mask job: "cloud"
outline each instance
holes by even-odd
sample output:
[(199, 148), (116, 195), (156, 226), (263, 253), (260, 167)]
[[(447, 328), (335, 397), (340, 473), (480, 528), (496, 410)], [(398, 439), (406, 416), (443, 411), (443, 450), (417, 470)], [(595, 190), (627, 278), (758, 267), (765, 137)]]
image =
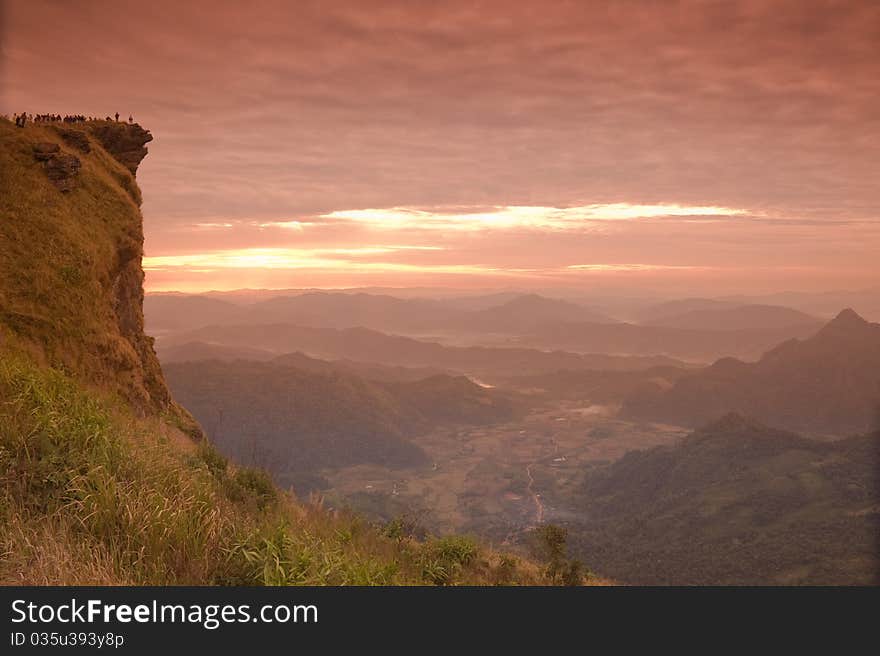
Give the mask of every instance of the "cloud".
[(472, 230), (519, 229), (581, 230), (592, 221), (608, 221), (666, 217), (719, 217), (743, 215), (748, 213), (744, 210), (719, 207), (690, 207), (674, 204), (636, 205), (625, 203), (611, 203), (563, 208), (534, 206), (506, 206), (490, 208), (479, 212), (457, 211), (452, 208), (440, 208), (431, 210), (396, 207), (384, 209), (339, 210), (322, 215), (322, 219), (348, 221), (376, 228), (389, 230), (413, 228), (423, 230)]
[(252, 248), (193, 253), (178, 255), (148, 256), (143, 258), (143, 266), (146, 271), (177, 269), (190, 270), (245, 269), (331, 269), (385, 267), (389, 270), (399, 270), (406, 265), (391, 263), (358, 261), (362, 258), (384, 255), (406, 250), (442, 250), (438, 247), (416, 246), (383, 246), (378, 247), (321, 248), (317, 249), (269, 248)]
[(686, 267), (736, 263), (757, 270), (780, 259), (787, 265), (815, 263), (876, 279), (880, 193), (875, 177), (880, 143), (880, 43), (880, 3), (855, 0), (742, 0), (735, 2), (538, 3), (533, 1), (363, 2), (273, 1), (192, 3), (122, 0), (75, 3), (29, 0), (4, 5), (2, 111), (73, 111), (91, 114), (131, 113), (156, 136), (137, 176), (143, 192), (147, 252), (160, 256), (273, 247), (296, 249), (374, 247), (389, 243), (440, 246), (445, 250), (388, 254), (430, 264), (531, 270), (589, 262), (678, 263)]
[(713, 267), (700, 267), (681, 265), (639, 264), (628, 263), (630, 264), (580, 264), (568, 265), (566, 268), (570, 270), (596, 272), (635, 272), (658, 271), (679, 271), (686, 270), (688, 271), (701, 270), (705, 271)]
[(305, 225), (302, 221), (291, 220), (289, 221), (276, 221), (264, 222), (257, 224), (262, 228), (279, 228), (287, 230), (302, 231)]

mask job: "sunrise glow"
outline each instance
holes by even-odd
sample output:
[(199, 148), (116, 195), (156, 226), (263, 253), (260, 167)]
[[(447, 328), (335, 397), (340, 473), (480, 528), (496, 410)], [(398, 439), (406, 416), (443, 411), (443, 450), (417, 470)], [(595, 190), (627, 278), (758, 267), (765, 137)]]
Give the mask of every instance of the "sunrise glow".
[(397, 207), (382, 209), (339, 210), (322, 215), (322, 219), (347, 221), (388, 230), (413, 228), (443, 230), (526, 229), (577, 230), (594, 221), (638, 220), (665, 217), (726, 217), (744, 215), (747, 210), (713, 206), (687, 206), (676, 204), (634, 204), (622, 203), (596, 204), (567, 207), (523, 206), (501, 206), (478, 212), (458, 211), (454, 208), (439, 208), (431, 210)]

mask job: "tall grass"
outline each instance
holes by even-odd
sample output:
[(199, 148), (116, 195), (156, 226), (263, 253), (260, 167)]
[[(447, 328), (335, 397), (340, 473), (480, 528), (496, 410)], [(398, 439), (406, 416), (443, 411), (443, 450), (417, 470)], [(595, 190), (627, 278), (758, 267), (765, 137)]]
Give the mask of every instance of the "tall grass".
[(111, 400), (87, 392), (61, 372), (32, 365), (28, 359), (0, 354), (0, 582), (42, 584), (191, 584), (342, 585), (542, 583), (541, 573), (532, 564), (496, 554), (468, 538), (447, 538), (421, 543), (388, 537), (355, 516), (323, 509), (319, 503), (300, 504), (275, 488), (264, 472), (233, 467), (207, 443), (184, 449), (175, 430), (159, 422), (134, 419)]

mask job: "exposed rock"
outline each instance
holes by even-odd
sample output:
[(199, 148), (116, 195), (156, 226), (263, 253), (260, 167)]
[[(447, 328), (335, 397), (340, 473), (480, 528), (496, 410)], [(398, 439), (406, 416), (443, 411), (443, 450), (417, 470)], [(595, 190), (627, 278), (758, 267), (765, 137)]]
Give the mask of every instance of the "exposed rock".
[(57, 131), (67, 144), (85, 154), (91, 153), (91, 147), (88, 136), (84, 131), (60, 127), (56, 127)]
[(60, 151), (59, 145), (51, 142), (41, 142), (33, 144), (34, 157), (39, 161), (47, 161)]
[(143, 286), (144, 274), (141, 266), (142, 246), (142, 234), (138, 231), (123, 237), (117, 242), (116, 262), (110, 277), (110, 298), (116, 325), (119, 334), (130, 343), (136, 355), (137, 364), (141, 371), (141, 384), (146, 395), (136, 403), (146, 408), (169, 408), (173, 402), (166, 385), (154, 351), (152, 339), (144, 334), (143, 311)]
[(102, 122), (89, 126), (92, 135), (98, 139), (103, 147), (118, 161), (122, 164), (134, 175), (138, 166), (148, 152), (144, 144), (151, 142), (153, 138), (149, 131), (145, 130), (138, 124), (133, 124), (110, 122)]
[(62, 152), (58, 144), (47, 142), (39, 142), (32, 145), (35, 160), (44, 162), (44, 168), (49, 179), (63, 192), (69, 192), (74, 188), (76, 177), (81, 167), (81, 162), (76, 156)]
[[(0, 161), (13, 165), (0, 167), (0, 202), (15, 220), (0, 219), (0, 345), (6, 342), (92, 386), (119, 396), (144, 416), (161, 414), (197, 439), (202, 433), (191, 416), (176, 404), (168, 391), (155, 351), (153, 339), (144, 333), (143, 321), (143, 217), (136, 203), (123, 202), (126, 191), (136, 201), (140, 196), (135, 177), (105, 151), (89, 125), (40, 126), (39, 131), (16, 129), (0, 119)], [(85, 155), (75, 145), (83, 140), (77, 132), (84, 132), (92, 153)], [(45, 200), (46, 191), (54, 193), (47, 180), (66, 192)], [(15, 194), (3, 194), (14, 176), (18, 187)], [(121, 125), (116, 130), (126, 134), (140, 130)], [(21, 236), (34, 236), (34, 244), (21, 243)], [(63, 138), (67, 131), (74, 133), (72, 140)], [(20, 273), (32, 269), (33, 277)]]
[(63, 192), (69, 192), (75, 187), (76, 177), (79, 172), (81, 165), (80, 161), (75, 155), (62, 153), (51, 156), (45, 163), (45, 167), (47, 175), (52, 182)]

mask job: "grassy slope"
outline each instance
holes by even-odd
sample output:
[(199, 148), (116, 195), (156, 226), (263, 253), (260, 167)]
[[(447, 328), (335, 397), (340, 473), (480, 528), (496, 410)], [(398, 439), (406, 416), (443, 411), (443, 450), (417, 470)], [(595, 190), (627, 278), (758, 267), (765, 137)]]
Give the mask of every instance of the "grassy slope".
[(540, 569), (531, 563), (492, 551), (465, 537), (448, 537), (419, 543), (393, 530), (372, 527), (354, 516), (324, 511), (319, 504), (299, 504), (278, 491), (261, 472), (234, 467), (204, 443), (197, 445), (158, 419), (134, 419), (122, 403), (82, 389), (75, 381), (57, 371), (33, 365), (25, 358), (5, 355), (0, 361), (0, 583), (11, 584), (463, 584), (535, 584), (543, 581)]
[[(300, 504), (280, 491), (261, 472), (232, 466), (207, 444), (194, 442), (179, 429), (194, 433), (188, 414), (162, 395), (166, 386), (148, 340), (138, 328), (126, 336), (124, 327), (141, 319), (139, 266), (126, 269), (126, 252), (139, 265), (142, 238), (138, 191), (132, 175), (92, 140), (92, 153), (79, 155), (83, 165), (75, 190), (63, 195), (50, 183), (32, 153), (33, 142), (64, 143), (51, 128), (34, 126), (21, 130), (0, 118), (0, 584), (546, 584), (541, 567), (509, 555), (497, 553), (468, 538), (454, 536), (416, 543), (396, 526), (373, 527), (354, 516), (323, 510), (319, 503)], [(129, 283), (127, 295), (118, 295), (120, 281)], [(131, 304), (120, 310), (120, 298)]]
[[(7, 120), (0, 120), (0, 319), (0, 341), (26, 347), (45, 364), (67, 371), (104, 389), (114, 389), (142, 411), (165, 409), (169, 398), (148, 338), (143, 336), (140, 303), (126, 304), (130, 311), (123, 314), (118, 305), (125, 293), (142, 294), (139, 261), (142, 251), (142, 220), (139, 208), (140, 193), (131, 173), (92, 139), (92, 152), (86, 155), (67, 146), (54, 128), (32, 125), (22, 131)], [(50, 142), (79, 157), (82, 167), (74, 190), (63, 195), (48, 179), (32, 151), (33, 143)], [(126, 339), (125, 324), (132, 324), (140, 340)]]

